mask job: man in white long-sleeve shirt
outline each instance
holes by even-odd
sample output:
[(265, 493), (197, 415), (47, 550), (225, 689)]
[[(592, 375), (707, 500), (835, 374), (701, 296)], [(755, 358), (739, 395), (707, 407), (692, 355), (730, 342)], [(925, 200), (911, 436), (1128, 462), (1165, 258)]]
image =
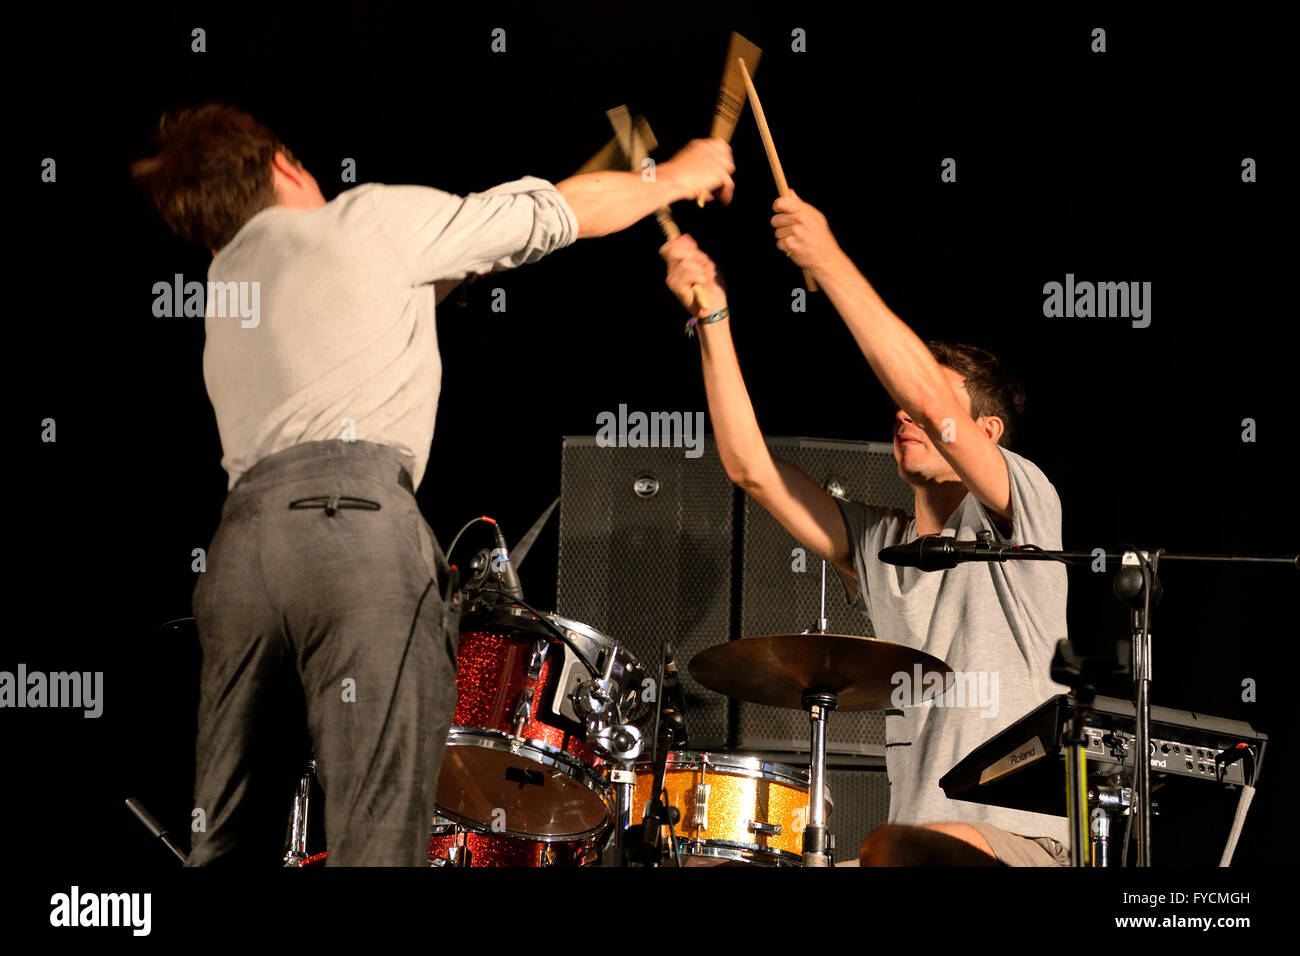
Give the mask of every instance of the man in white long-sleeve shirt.
[(583, 238), (619, 231), (672, 200), (707, 195), (730, 200), (731, 150), (719, 140), (694, 141), (658, 168), (654, 183), (629, 172), (598, 172), (552, 183), (529, 177), (463, 197), (420, 186), (362, 185), (327, 203), (315, 180), (269, 130), (237, 108), (211, 104), (163, 117), (157, 154), (134, 165), (132, 174), (174, 232), (213, 251), (208, 288), (256, 290), (257, 316), (226, 315), (209, 300), (203, 370), (221, 439), (230, 492), (193, 599), (203, 656), (195, 796), (207, 824), (196, 836), (188, 865), (244, 860), (274, 863), (281, 848), (287, 793), (300, 768), (283, 757), (305, 719), (325, 796), (325, 827), (331, 865), (425, 865), (437, 778), (454, 704), (455, 623), (444, 561), (413, 497), (428, 464), (442, 372), (434, 320), (439, 295), (468, 276), (521, 266)]

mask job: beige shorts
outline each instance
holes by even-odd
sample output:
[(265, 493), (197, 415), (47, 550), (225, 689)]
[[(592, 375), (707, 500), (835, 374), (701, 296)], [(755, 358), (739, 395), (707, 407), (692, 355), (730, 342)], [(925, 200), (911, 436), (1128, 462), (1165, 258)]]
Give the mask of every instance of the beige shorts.
[(1045, 837), (1032, 838), (1009, 832), (987, 823), (970, 823), (988, 842), (999, 862), (1012, 866), (1070, 866), (1070, 852), (1068, 847), (1051, 838)]

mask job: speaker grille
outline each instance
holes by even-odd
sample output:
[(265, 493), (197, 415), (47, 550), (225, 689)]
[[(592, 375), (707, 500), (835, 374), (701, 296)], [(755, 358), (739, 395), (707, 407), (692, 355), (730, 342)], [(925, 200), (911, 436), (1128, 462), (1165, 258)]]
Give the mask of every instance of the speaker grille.
[(728, 699), (701, 686), (687, 672), (688, 661), (702, 649), (728, 640), (732, 631), (734, 509), (735, 493), (710, 440), (700, 458), (687, 458), (683, 448), (618, 448), (597, 446), (594, 437), (572, 436), (564, 438), (557, 594), (557, 613), (591, 625), (630, 649), (651, 674), (657, 673), (661, 641), (673, 642), (685, 694), (691, 748), (722, 748), (728, 743)]
[[(797, 550), (802, 546), (754, 500), (744, 495), (741, 637), (797, 632), (816, 626), (820, 610), (820, 558), (806, 552), (800, 572)], [(871, 504), (912, 510), (913, 491), (898, 477), (891, 444), (867, 442), (842, 442), (780, 437), (767, 439), (773, 454), (800, 468), (819, 484), (834, 478), (842, 487), (844, 496)], [(739, 702), (736, 743), (742, 750), (809, 750), (809, 719), (805, 713)], [(843, 713), (831, 713), (827, 729), (827, 753), (884, 755), (884, 712)], [(839, 575), (827, 566), (827, 604), (828, 632), (875, 636), (867, 617), (847, 604)]]
[[(799, 631), (815, 625), (819, 612), (820, 559), (804, 554), (801, 570), (796, 570), (796, 541), (752, 499), (742, 495), (743, 535), (739, 608), (733, 605), (736, 493), (709, 439), (699, 459), (686, 458), (683, 449), (598, 447), (593, 436), (569, 436), (563, 442), (557, 612), (596, 628), (626, 647), (654, 673), (662, 640), (673, 641), (685, 690), (692, 749), (807, 752), (810, 726), (805, 713), (731, 701), (693, 681), (686, 668), (691, 658), (703, 649), (736, 637)], [(767, 441), (774, 454), (805, 470), (818, 483), (835, 478), (846, 496), (874, 504), (911, 510), (912, 491), (898, 478), (890, 444), (773, 437)], [(827, 753), (880, 756), (885, 752), (883, 713), (832, 713), (827, 739)], [(866, 617), (847, 605), (838, 575), (828, 569), (827, 614), (830, 632), (875, 636)]]
[(837, 863), (857, 858), (864, 838), (873, 829), (888, 822), (889, 790), (887, 777), (883, 769), (829, 769), (827, 773), (827, 780), (834, 803), (834, 810), (827, 821), (829, 829), (835, 838), (834, 858)]

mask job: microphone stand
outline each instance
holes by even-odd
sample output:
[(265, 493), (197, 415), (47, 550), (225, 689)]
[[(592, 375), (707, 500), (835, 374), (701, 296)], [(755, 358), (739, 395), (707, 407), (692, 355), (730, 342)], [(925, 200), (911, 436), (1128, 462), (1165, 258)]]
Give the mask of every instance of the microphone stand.
[(1164, 592), (1155, 571), (1161, 553), (1158, 549), (1153, 555), (1138, 551), (1126, 551), (1122, 558), (1122, 565), (1113, 582), (1113, 590), (1118, 600), (1131, 609), (1132, 649), (1132, 671), (1135, 688), (1136, 738), (1135, 794), (1137, 799), (1135, 818), (1139, 868), (1153, 865), (1151, 845), (1151, 787), (1150, 760), (1155, 746), (1149, 742), (1151, 662), (1150, 607), (1158, 602)]
[[(1160, 560), (1212, 563), (1288, 564), (1300, 570), (1300, 555), (1288, 557), (1187, 554), (1169, 554), (1158, 548), (1154, 553), (1129, 548), (1119, 553), (1104, 553), (1043, 550), (1031, 545), (990, 545), (986, 538), (976, 542), (961, 542), (975, 547), (954, 549), (955, 540), (938, 535), (927, 535), (901, 546), (882, 549), (878, 557), (889, 564), (901, 563), (927, 570), (946, 570), (961, 562), (1023, 560), (1091, 561), (1116, 559), (1121, 563), (1112, 588), (1118, 600), (1131, 610), (1132, 664), (1136, 726), (1134, 800), (1136, 806), (1138, 867), (1151, 867), (1151, 801), (1150, 686), (1152, 681), (1150, 611), (1164, 593), (1155, 569)], [(1080, 731), (1081, 719), (1075, 719), (1069, 733), (1067, 813), (1071, 824), (1071, 853), (1073, 865), (1082, 865), (1083, 848), (1080, 834), (1086, 832), (1086, 806), (1079, 799), (1086, 782), (1078, 778), (1085, 772)]]
[[(685, 724), (681, 712), (669, 703), (664, 683), (671, 646), (665, 641), (662, 645), (657, 689), (658, 701), (652, 747), (653, 772), (651, 797), (647, 804), (641, 823), (628, 828), (624, 850), (630, 860), (657, 867), (662, 859), (662, 829), (676, 824), (680, 819), (679, 809), (664, 804), (663, 794), (668, 758), (678, 739), (685, 741)], [(670, 829), (671, 849), (675, 865), (681, 867), (679, 849)]]
[[(642, 838), (653, 865), (658, 865), (662, 855), (663, 828), (677, 823), (681, 816), (677, 808), (667, 806), (663, 799), (664, 784), (669, 756), (679, 732), (680, 714), (671, 707), (665, 707), (661, 713), (660, 728), (656, 741), (656, 750), (653, 771), (653, 795), (646, 809), (642, 825)], [(681, 867), (678, 845), (670, 830), (671, 849), (675, 865)]]

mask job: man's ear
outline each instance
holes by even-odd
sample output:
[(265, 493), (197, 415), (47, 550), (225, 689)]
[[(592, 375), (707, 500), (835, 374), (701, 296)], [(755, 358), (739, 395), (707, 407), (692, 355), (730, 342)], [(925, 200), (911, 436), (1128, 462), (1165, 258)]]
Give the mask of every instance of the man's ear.
[(290, 161), (283, 152), (277, 150), (272, 159), (272, 171), (273, 181), (276, 185), (277, 194), (284, 192), (280, 187), (281, 182), (288, 189), (298, 190), (304, 186), (306, 181), (306, 172), (300, 163)]
[(284, 203), (302, 184), (302, 171), (294, 163), (290, 162), (283, 152), (277, 150), (273, 155), (271, 164), (272, 184), (276, 197), (276, 203)]
[(998, 443), (1005, 432), (1005, 424), (1002, 419), (996, 416), (982, 416), (978, 422), (979, 425), (990, 440), (995, 443)]
[(272, 163), (274, 169), (287, 176), (296, 180), (301, 176), (301, 171), (298, 164), (289, 161), (289, 160), (282, 151), (276, 151), (273, 156)]

